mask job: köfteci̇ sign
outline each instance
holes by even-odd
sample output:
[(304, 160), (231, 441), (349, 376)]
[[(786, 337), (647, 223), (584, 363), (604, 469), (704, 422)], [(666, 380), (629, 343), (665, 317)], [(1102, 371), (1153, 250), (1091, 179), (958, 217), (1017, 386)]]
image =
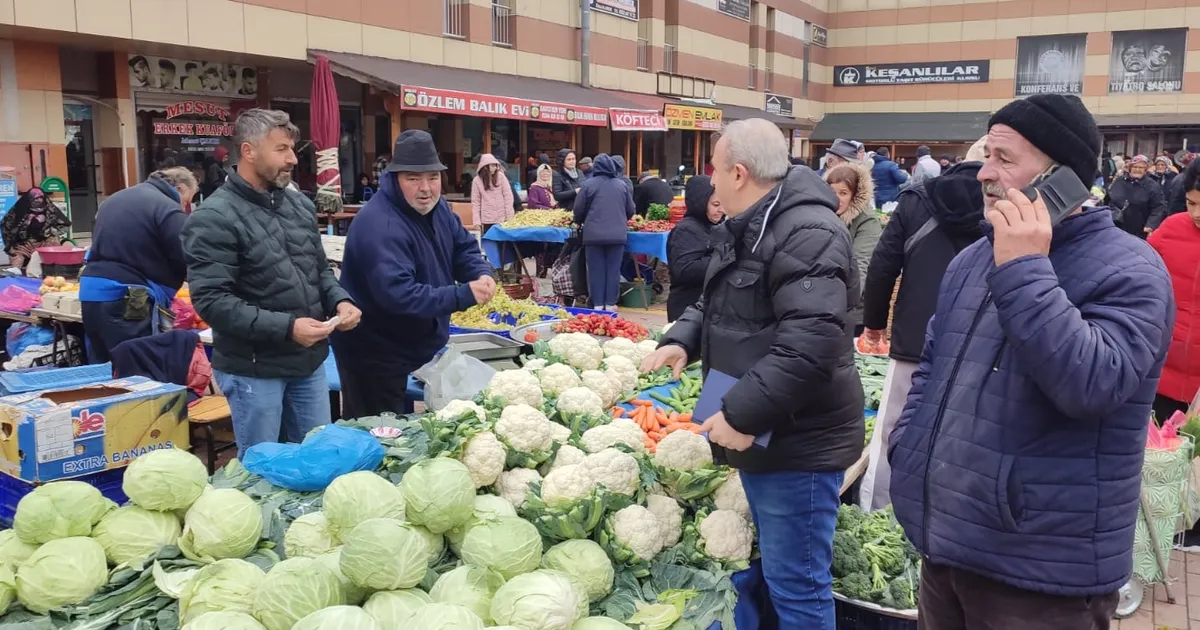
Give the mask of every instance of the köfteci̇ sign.
[(609, 125), (607, 108), (571, 105), (533, 100), (413, 86), (402, 86), (401, 108), (405, 110), (444, 113), (483, 117), (538, 121), (554, 123), (604, 127)]
[(632, 109), (610, 108), (611, 129), (615, 131), (664, 131), (668, 128), (662, 113), (656, 110), (638, 110)]
[(989, 81), (990, 62), (986, 60), (971, 60), (967, 61), (912, 63), (866, 64), (834, 66), (834, 85), (838, 87), (851, 87), (877, 85), (898, 85), (952, 83), (980, 83)]

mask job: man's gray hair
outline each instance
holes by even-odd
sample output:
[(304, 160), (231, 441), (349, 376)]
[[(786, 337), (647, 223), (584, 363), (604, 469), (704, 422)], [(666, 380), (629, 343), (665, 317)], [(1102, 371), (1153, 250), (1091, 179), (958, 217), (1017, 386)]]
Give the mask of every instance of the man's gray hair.
[(199, 188), (198, 182), (193, 172), (189, 169), (185, 167), (171, 167), (158, 170), (151, 173), (151, 177), (156, 177), (163, 180), (174, 188), (182, 188), (195, 191)]
[(238, 116), (235, 123), (235, 142), (238, 146), (247, 142), (254, 144), (276, 129), (283, 130), (293, 141), (299, 137), (299, 130), (290, 120), (289, 116), (285, 111), (254, 108), (245, 111)]
[(721, 132), (720, 138), (726, 142), (725, 161), (724, 167), (728, 170), (739, 164), (745, 167), (751, 179), (760, 184), (773, 184), (785, 178), (791, 166), (787, 142), (779, 128), (774, 124), (762, 118), (753, 118), (731, 122), (725, 125)]

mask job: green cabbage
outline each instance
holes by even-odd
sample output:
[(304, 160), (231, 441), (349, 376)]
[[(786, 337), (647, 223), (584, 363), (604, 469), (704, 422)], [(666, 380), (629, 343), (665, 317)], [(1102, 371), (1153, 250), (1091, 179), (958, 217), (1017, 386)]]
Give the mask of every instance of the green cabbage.
[(38, 545), (58, 538), (90, 536), (94, 526), (108, 512), (116, 507), (115, 503), (107, 499), (92, 485), (77, 481), (58, 481), (38, 487), (19, 501), (13, 521), (13, 529), (22, 541), (30, 545)]
[(542, 554), (542, 538), (534, 525), (518, 517), (501, 517), (478, 524), (469, 530), (462, 544), (461, 557), (466, 563), (494, 570), (507, 580), (538, 568)]
[(169, 448), (152, 451), (136, 458), (128, 465), (123, 477), (122, 489), (133, 503), (148, 510), (169, 511), (189, 508), (203, 493), (208, 482), (207, 468), (198, 457), (182, 449)]
[(406, 519), (435, 533), (441, 534), (465, 523), (471, 518), (474, 508), (475, 487), (467, 467), (457, 460), (447, 457), (439, 457), (419, 462), (405, 473), (403, 487)]
[(198, 617), (193, 621), (183, 626), (182, 630), (265, 630), (264, 626), (248, 614), (241, 612), (218, 611), (207, 613)]
[(511, 625), (528, 630), (570, 630), (576, 621), (586, 616), (588, 612), (587, 596), (566, 573), (547, 570), (538, 570), (512, 578), (497, 591), (492, 601), (491, 614), (496, 623)]
[(356, 606), (347, 606), (343, 605), (326, 608), (309, 614), (294, 625), (291, 630), (383, 630), (374, 618), (362, 609)]
[(511, 502), (501, 497), (491, 494), (475, 495), (473, 513), (471, 518), (465, 523), (446, 532), (445, 536), (451, 548), (456, 554), (460, 552), (462, 543), (467, 532), (478, 523), (501, 516), (507, 516), (516, 517), (517, 513)]
[(379, 518), (365, 521), (348, 533), (344, 538), (340, 561), (340, 567), (344, 575), (357, 585), (374, 590), (393, 590), (410, 588), (418, 584), (426, 574), (430, 549), (424, 535), (408, 524), (393, 519)]
[(268, 572), (255, 597), (253, 604), (253, 616), (269, 630), (290, 630), (299, 620), (316, 611), (341, 604), (344, 596), (338, 578), (321, 563), (309, 558), (292, 558), (279, 562)]
[(432, 603), (430, 596), (418, 589), (409, 589), (394, 591), (383, 591), (377, 592), (370, 596), (363, 605), (363, 609), (367, 612), (382, 626), (388, 629), (405, 627), (408, 618), (418, 610), (428, 604)]
[(189, 559), (205, 562), (228, 558), (243, 558), (256, 548), (262, 534), (263, 522), (261, 507), (245, 494), (235, 489), (218, 489), (206, 491), (193, 505), (186, 514), (183, 532), (178, 543), (180, 549)]
[(435, 534), (423, 527), (412, 525), (412, 529), (423, 536), (428, 549), (427, 564), (431, 567), (436, 566), (440, 561), (445, 552), (446, 546), (446, 541), (444, 535), (440, 534)]
[(313, 512), (299, 517), (289, 526), (283, 538), (285, 557), (309, 557), (314, 558), (326, 553), (337, 547), (340, 543), (332, 532), (326, 517), (322, 512)]
[(5, 614), (11, 605), (16, 595), (16, 578), (11, 567), (4, 564), (0, 564), (0, 615)]
[(342, 546), (316, 557), (316, 560), (325, 566), (336, 575), (342, 587), (345, 604), (353, 606), (361, 603), (369, 593), (368, 589), (360, 587), (348, 579), (341, 571), (340, 562)]
[(152, 511), (135, 506), (125, 506), (112, 511), (105, 515), (93, 529), (92, 536), (104, 549), (109, 563), (115, 565), (141, 561), (153, 555), (162, 547), (176, 544), (181, 532), (181, 526), (178, 520), (172, 513)]
[(629, 626), (608, 617), (603, 617), (596, 616), (584, 618), (578, 621), (571, 627), (571, 630), (629, 630)]
[(234, 612), (251, 613), (254, 599), (266, 576), (262, 569), (242, 559), (223, 559), (201, 568), (187, 583), (182, 590), (179, 599), (180, 624), (186, 624), (210, 612)]
[(327, 488), (323, 496), (322, 509), (334, 534), (341, 537), (364, 521), (376, 518), (387, 518), (403, 520), (405, 516), (404, 497), (400, 490), (385, 479), (370, 471), (357, 471), (336, 478)]
[(404, 626), (405, 630), (483, 630), (485, 626), (483, 621), (468, 608), (453, 604), (434, 603), (426, 605), (419, 609), (409, 618)]
[(491, 601), (495, 593), (504, 583), (504, 579), (496, 572), (480, 567), (469, 565), (463, 565), (442, 575), (430, 591), (430, 595), (434, 602), (461, 605), (471, 610), (486, 623), (491, 623), (490, 610)]
[(50, 541), (38, 548), (18, 569), (16, 577), (17, 596), (23, 605), (32, 612), (43, 614), (54, 608), (81, 603), (89, 598), (108, 582), (108, 571), (103, 547), (93, 539), (84, 537), (68, 537)]
[(612, 591), (615, 575), (613, 564), (604, 550), (595, 541), (579, 539), (561, 542), (550, 549), (544, 554), (541, 564), (543, 568), (564, 572), (578, 580), (586, 589), (590, 601), (594, 602), (604, 598)]
[(9, 529), (0, 531), (0, 564), (6, 564), (15, 568), (27, 559), (36, 549), (36, 545), (30, 545), (21, 541), (14, 530)]

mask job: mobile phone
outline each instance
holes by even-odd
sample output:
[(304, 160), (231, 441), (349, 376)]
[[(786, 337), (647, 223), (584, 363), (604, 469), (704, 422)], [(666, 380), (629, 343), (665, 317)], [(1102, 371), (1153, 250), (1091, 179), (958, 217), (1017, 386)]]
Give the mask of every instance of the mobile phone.
[(1049, 213), (1052, 225), (1057, 225), (1069, 214), (1080, 207), (1091, 198), (1091, 192), (1071, 169), (1060, 166), (1056, 166), (1050, 171), (1040, 176), (1034, 183), (1021, 190), (1032, 203), (1040, 195)]

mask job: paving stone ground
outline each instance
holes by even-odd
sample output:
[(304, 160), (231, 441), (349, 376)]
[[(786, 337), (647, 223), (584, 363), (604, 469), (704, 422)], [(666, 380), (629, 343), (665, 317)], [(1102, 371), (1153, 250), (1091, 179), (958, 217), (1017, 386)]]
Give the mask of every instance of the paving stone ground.
[(1169, 570), (1172, 580), (1171, 589), (1175, 599), (1173, 604), (1167, 601), (1166, 589), (1161, 585), (1154, 586), (1153, 598), (1148, 592), (1142, 606), (1132, 617), (1119, 621), (1113, 626), (1114, 630), (1200, 630), (1200, 553), (1186, 553), (1177, 550), (1172, 552)]

